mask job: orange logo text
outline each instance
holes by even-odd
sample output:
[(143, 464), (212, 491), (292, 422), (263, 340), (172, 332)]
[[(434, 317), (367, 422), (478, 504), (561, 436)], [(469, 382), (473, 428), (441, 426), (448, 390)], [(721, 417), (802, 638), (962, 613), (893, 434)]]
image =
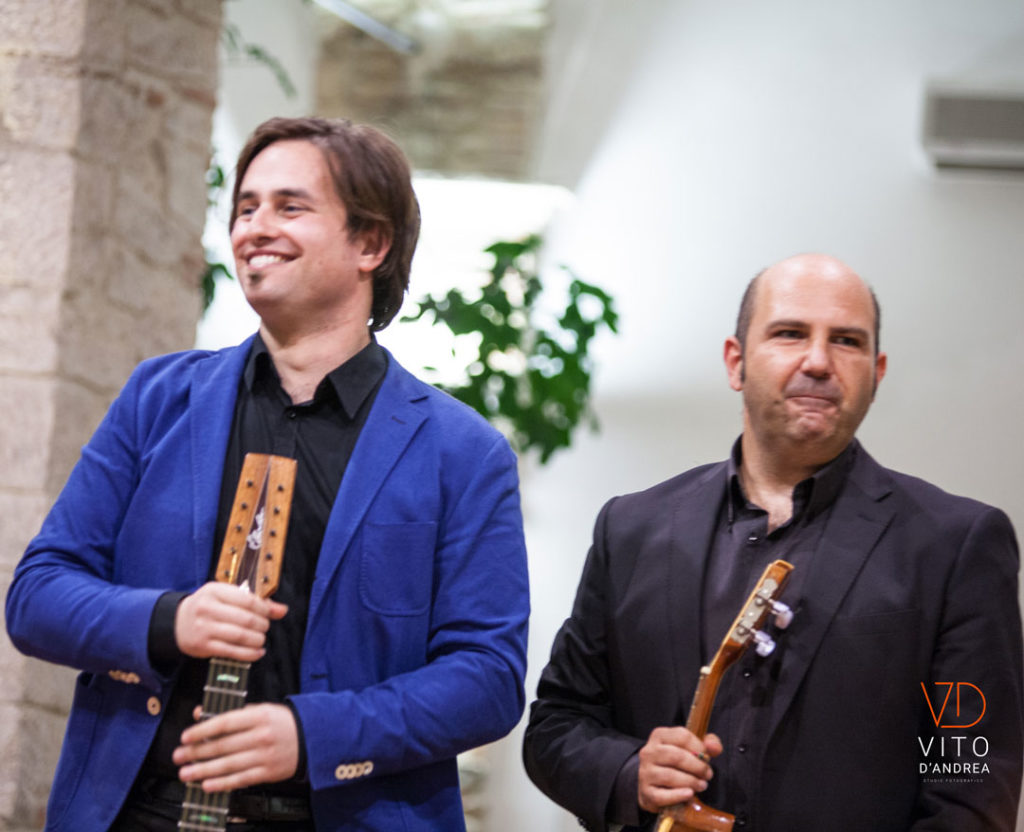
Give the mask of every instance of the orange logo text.
[[(980, 688), (969, 682), (935, 682), (934, 686), (946, 686), (945, 695), (937, 714), (924, 682), (920, 683), (935, 725), (940, 728), (968, 728), (980, 722), (986, 711), (987, 703), (984, 695)], [(972, 689), (965, 692), (965, 698), (972, 698), (976, 700), (980, 697), (981, 710), (976, 719), (969, 723), (943, 723), (942, 721), (954, 687), (956, 691), (955, 708), (955, 718), (961, 718), (961, 693), (964, 688)]]

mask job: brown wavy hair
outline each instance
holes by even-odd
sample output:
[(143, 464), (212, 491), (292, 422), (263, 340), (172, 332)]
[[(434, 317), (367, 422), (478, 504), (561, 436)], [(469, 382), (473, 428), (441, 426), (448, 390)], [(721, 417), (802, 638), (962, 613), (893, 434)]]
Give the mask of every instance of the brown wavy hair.
[(347, 230), (349, 234), (375, 233), (390, 243), (388, 252), (373, 274), (373, 294), (370, 327), (374, 332), (384, 329), (399, 311), (408, 286), (411, 263), (418, 238), (420, 223), (419, 206), (412, 188), (410, 166), (403, 152), (387, 135), (371, 126), (354, 124), (347, 119), (303, 118), (278, 118), (265, 121), (257, 127), (242, 150), (237, 161), (230, 222), (232, 228), (237, 217), (240, 186), (248, 167), (259, 153), (275, 142), (287, 140), (306, 140), (319, 148), (327, 162), (336, 191), (348, 213)]

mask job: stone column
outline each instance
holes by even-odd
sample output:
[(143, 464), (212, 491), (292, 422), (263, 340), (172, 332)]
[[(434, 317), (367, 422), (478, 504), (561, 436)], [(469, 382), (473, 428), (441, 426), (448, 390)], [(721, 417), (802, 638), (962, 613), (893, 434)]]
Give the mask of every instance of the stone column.
[[(65, 480), (83, 445), (134, 365), (146, 356), (191, 346), (199, 310), (198, 280), (203, 260), (200, 238), (205, 216), (204, 172), (207, 164), (217, 77), (217, 51), (222, 13), (220, 0), (0, 0), (0, 588), (5, 594), (16, 562)], [(0, 641), (0, 830), (39, 830), (70, 698), (72, 672), (22, 657), (4, 636)]]

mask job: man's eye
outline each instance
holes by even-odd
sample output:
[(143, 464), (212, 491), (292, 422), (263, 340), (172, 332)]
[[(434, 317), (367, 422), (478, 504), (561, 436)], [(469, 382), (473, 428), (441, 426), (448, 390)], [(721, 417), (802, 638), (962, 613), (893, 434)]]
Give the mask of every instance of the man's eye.
[(852, 336), (837, 336), (833, 339), (835, 343), (840, 345), (858, 348), (861, 346), (861, 342), (859, 338)]
[(775, 331), (775, 338), (793, 339), (802, 337), (802, 333), (798, 330), (792, 329), (786, 329), (782, 330)]
[(297, 204), (293, 203), (289, 203), (282, 206), (282, 211), (287, 214), (293, 214), (298, 213), (304, 210), (304, 206)]
[(240, 206), (237, 213), (237, 217), (246, 217), (251, 215), (255, 210), (253, 206), (246, 205), (244, 206)]

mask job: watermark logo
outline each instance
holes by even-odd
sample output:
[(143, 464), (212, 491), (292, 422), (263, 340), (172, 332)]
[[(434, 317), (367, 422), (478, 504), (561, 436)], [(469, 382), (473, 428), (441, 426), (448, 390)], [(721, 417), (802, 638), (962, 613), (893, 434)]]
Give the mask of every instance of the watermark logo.
[(927, 782), (980, 782), (980, 775), (989, 774), (989, 767), (985, 759), (990, 751), (988, 739), (980, 734), (948, 736), (937, 732), (952, 729), (967, 729), (979, 724), (987, 711), (987, 701), (983, 691), (974, 683), (966, 681), (948, 682), (933, 682), (932, 691), (921, 681), (921, 689), (937, 731), (935, 735), (917, 738), (921, 753), (919, 772)]
[[(932, 700), (923, 681), (921, 686), (933, 720), (937, 728), (968, 728), (977, 724), (984, 716), (987, 706), (987, 702), (981, 689), (972, 683), (963, 681), (959, 682), (934, 682), (936, 686), (946, 686), (945, 694), (937, 714)], [(966, 692), (968, 700), (972, 700), (976, 703), (980, 700), (981, 709), (976, 718), (970, 723), (949, 723), (943, 722), (944, 716), (955, 686), (956, 693), (955, 706), (955, 718), (960, 718), (962, 710), (962, 688), (968, 688)], [(977, 711), (975, 703), (975, 708), (963, 707), (965, 718)]]

